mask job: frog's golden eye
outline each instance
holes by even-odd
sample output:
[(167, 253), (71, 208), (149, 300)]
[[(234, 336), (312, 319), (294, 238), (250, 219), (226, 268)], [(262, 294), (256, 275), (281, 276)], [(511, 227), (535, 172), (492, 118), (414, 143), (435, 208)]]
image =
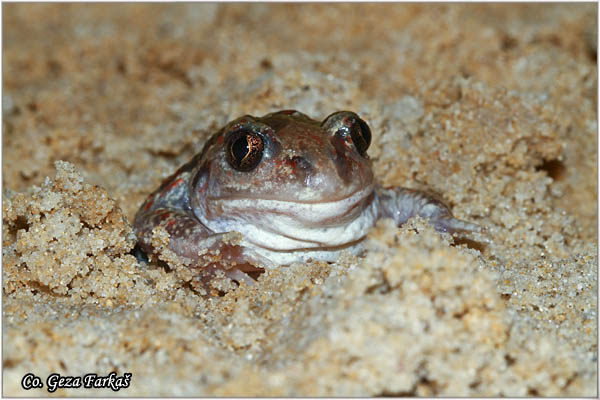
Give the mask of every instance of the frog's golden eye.
[(339, 111), (328, 116), (321, 125), (325, 129), (337, 135), (344, 137), (350, 137), (359, 154), (366, 157), (366, 152), (370, 145), (372, 137), (371, 131), (366, 122), (359, 117), (356, 113), (349, 111)]
[(262, 158), (264, 150), (264, 143), (262, 137), (258, 134), (249, 129), (242, 128), (230, 135), (226, 148), (227, 161), (235, 170), (247, 172), (253, 169), (258, 165)]

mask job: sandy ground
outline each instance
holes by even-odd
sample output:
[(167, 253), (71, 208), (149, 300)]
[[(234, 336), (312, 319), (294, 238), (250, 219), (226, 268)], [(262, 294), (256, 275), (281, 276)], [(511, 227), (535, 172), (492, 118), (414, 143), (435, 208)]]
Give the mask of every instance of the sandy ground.
[[(45, 381), (49, 375), (132, 374), (130, 385), (115, 393), (108, 389), (58, 389), (54, 395), (357, 396), (399, 395), (426, 396), (597, 396), (597, 25), (595, 4), (468, 5), (344, 4), (337, 5), (193, 4), (147, 5), (3, 4), (3, 394), (13, 396), (48, 396), (47, 388), (23, 391), (20, 379), (30, 371)], [(429, 188), (443, 194), (458, 217), (487, 226), (492, 241), (454, 240), (438, 234), (420, 219), (398, 228), (384, 219), (369, 233), (364, 257), (343, 257), (336, 263), (298, 264), (264, 273), (253, 288), (241, 287), (221, 297), (203, 298), (189, 285), (190, 273), (140, 264), (129, 253), (135, 242), (130, 223), (141, 202), (166, 177), (201, 148), (205, 139), (219, 126), (243, 114), (259, 115), (290, 107), (320, 119), (338, 109), (353, 109), (369, 122), (375, 139), (369, 151), (377, 180), (387, 185)]]

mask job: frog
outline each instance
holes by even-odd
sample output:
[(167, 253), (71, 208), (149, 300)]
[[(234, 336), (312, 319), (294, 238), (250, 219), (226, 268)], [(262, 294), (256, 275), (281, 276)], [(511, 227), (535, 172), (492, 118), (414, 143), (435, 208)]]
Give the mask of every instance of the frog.
[(211, 136), (201, 151), (166, 179), (147, 198), (135, 215), (133, 226), (140, 248), (155, 259), (160, 254), (152, 240), (157, 228), (168, 232), (168, 249), (184, 260), (184, 264), (208, 280), (218, 276), (225, 276), (238, 283), (254, 285), (257, 273), (299, 262), (318, 261), (335, 262), (345, 250), (359, 256), (364, 250), (365, 236), (380, 218), (391, 218), (398, 227), (416, 216), (426, 219), (438, 232), (462, 235), (483, 231), (480, 225), (454, 217), (449, 206), (433, 192), (395, 186), (385, 187), (376, 182), (367, 151), (372, 141), (372, 131), (367, 123), (353, 111), (337, 111), (318, 121), (296, 110), (282, 110), (259, 117), (245, 115), (228, 123)]

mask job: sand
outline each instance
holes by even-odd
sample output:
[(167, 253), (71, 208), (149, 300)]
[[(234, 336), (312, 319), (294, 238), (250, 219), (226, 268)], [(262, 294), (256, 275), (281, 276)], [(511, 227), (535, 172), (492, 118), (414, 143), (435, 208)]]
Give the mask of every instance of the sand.
[[(3, 395), (8, 396), (47, 396), (47, 376), (131, 374), (130, 385), (119, 390), (62, 388), (51, 394), (70, 396), (597, 396), (597, 9), (595, 4), (416, 5), (402, 4), (4, 4), (3, 9), (3, 354)], [(487, 227), (489, 238), (453, 238), (438, 233), (418, 218), (399, 228), (383, 219), (369, 232), (363, 256), (343, 256), (335, 263), (296, 264), (264, 273), (253, 287), (225, 288), (223, 297), (203, 297), (191, 283), (194, 275), (185, 267), (139, 263), (130, 253), (136, 241), (130, 224), (138, 207), (162, 180), (201, 149), (206, 138), (225, 122), (244, 114), (260, 115), (291, 107), (320, 119), (336, 110), (353, 109), (370, 123), (374, 140), (369, 151), (377, 180), (382, 184), (431, 189), (443, 194), (457, 216)], [(41, 378), (44, 388), (24, 390), (20, 381), (29, 372)]]

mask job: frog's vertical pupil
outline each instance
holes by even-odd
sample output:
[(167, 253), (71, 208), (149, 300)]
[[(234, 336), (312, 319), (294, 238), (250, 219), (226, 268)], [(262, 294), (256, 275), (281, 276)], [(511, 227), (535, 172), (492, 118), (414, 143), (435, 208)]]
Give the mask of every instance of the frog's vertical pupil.
[(367, 148), (370, 146), (372, 135), (371, 131), (368, 125), (364, 120), (360, 119), (359, 120), (359, 124), (361, 129), (362, 135), (365, 140)]
[(354, 143), (358, 151), (361, 155), (365, 155), (366, 152), (371, 142), (371, 137), (372, 137), (370, 129), (366, 123), (361, 118), (357, 118), (351, 129), (351, 136)]
[(233, 143), (232, 150), (235, 159), (239, 161), (243, 160), (249, 152), (248, 145), (247, 136), (243, 136), (239, 138)]

